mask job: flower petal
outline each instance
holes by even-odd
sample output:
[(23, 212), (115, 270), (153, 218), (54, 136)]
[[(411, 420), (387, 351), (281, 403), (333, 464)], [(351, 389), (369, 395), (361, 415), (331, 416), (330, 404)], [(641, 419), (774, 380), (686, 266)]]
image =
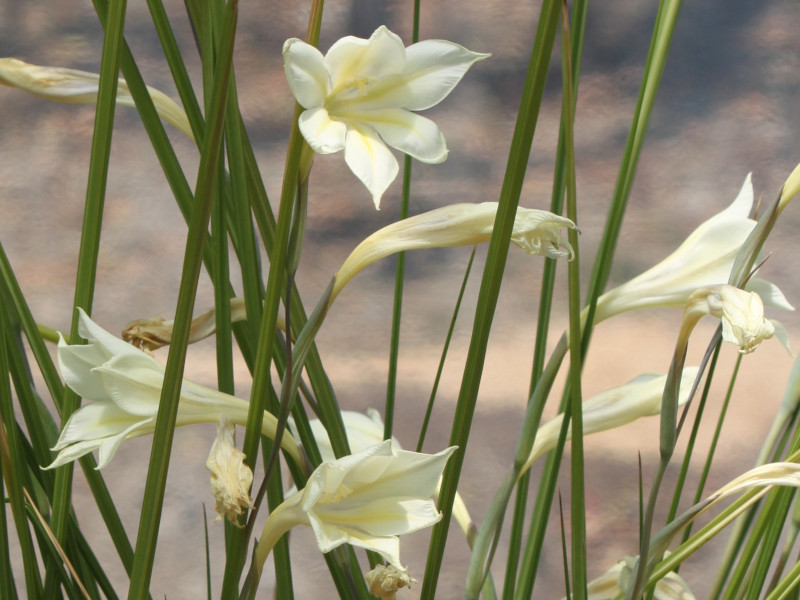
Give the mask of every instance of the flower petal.
[(406, 110), (389, 108), (365, 112), (358, 115), (359, 121), (373, 127), (387, 144), (423, 162), (433, 164), (440, 163), (446, 160), (448, 152), (444, 137), (436, 124), (431, 120)]
[(163, 367), (159, 370), (153, 369), (151, 365), (137, 357), (127, 356), (115, 356), (102, 366), (94, 370), (102, 376), (108, 398), (123, 410), (131, 414), (146, 417), (155, 416), (158, 410), (164, 375)]
[(423, 110), (438, 104), (449, 94), (475, 62), (488, 58), (490, 54), (475, 53), (455, 43), (443, 40), (426, 40), (412, 45), (406, 48), (406, 65), (404, 75), (412, 92), (410, 101), (403, 107), (409, 110)]
[(346, 125), (340, 121), (332, 120), (325, 108), (313, 108), (303, 112), (299, 119), (299, 128), (303, 136), (314, 151), (323, 154), (335, 153), (344, 149), (347, 129)]
[(59, 369), (67, 385), (81, 397), (93, 400), (101, 400), (107, 397), (102, 379), (98, 374), (91, 372), (95, 367), (103, 363), (107, 357), (96, 345), (69, 345), (61, 336), (58, 343), (57, 358)]
[(75, 442), (89, 438), (102, 438), (116, 434), (133, 423), (138, 423), (142, 419), (133, 417), (110, 402), (92, 402), (80, 408), (72, 414), (63, 427), (57, 443), (52, 449), (57, 451)]
[(379, 78), (389, 75), (402, 73), (405, 66), (405, 48), (401, 39), (384, 26), (379, 26), (368, 40), (351, 36), (344, 37), (333, 44), (325, 56), (325, 60), (334, 88), (352, 81), (373, 78)]
[(372, 194), (376, 209), (378, 209), (382, 195), (398, 174), (399, 170), (398, 162), (372, 127), (349, 124), (347, 131), (345, 145), (345, 160), (352, 171), (362, 182)]
[(114, 355), (140, 355), (146, 357), (154, 363), (159, 364), (155, 359), (143, 352), (113, 335), (95, 323), (86, 313), (82, 308), (78, 308), (79, 316), (79, 326), (78, 330), (80, 335), (88, 340), (92, 343), (98, 344), (100, 348), (109, 358)]
[(780, 308), (791, 311), (796, 310), (788, 301), (782, 291), (774, 284), (765, 280), (757, 278), (751, 278), (746, 284), (744, 289), (755, 292), (759, 295), (766, 306), (771, 306)]
[(323, 105), (326, 97), (330, 90), (330, 80), (323, 56), (318, 49), (297, 38), (291, 38), (285, 42), (283, 47), (284, 67), (288, 83), (298, 103), (305, 108), (319, 107)]

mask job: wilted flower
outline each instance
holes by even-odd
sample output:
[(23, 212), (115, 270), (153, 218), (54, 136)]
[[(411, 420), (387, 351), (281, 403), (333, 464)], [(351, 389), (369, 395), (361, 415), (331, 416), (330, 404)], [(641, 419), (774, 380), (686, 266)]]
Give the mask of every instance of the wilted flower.
[(389, 439), (355, 454), (321, 464), (310, 476), (305, 487), (288, 498), (270, 514), (258, 543), (254, 563), (261, 568), (273, 546), (282, 535), (297, 524), (312, 526), (320, 552), (326, 553), (345, 543), (377, 552), (392, 565), (401, 568), (398, 537), (435, 524), (442, 518), (432, 499), (446, 462), (456, 447), (431, 455), (394, 449)]
[(698, 289), (690, 298), (684, 313), (684, 320), (681, 330), (681, 338), (685, 341), (693, 326), (703, 315), (708, 314), (721, 320), (723, 340), (738, 345), (741, 353), (752, 353), (762, 341), (770, 338), (777, 333), (780, 340), (788, 348), (788, 337), (780, 324), (765, 318), (763, 301), (756, 292), (748, 292), (727, 284)]
[[(692, 293), (699, 288), (712, 285), (728, 283), (735, 257), (757, 222), (748, 217), (752, 209), (753, 193), (750, 174), (748, 175), (738, 196), (729, 207), (701, 224), (672, 254), (645, 272), (602, 295), (598, 300), (595, 323), (626, 311), (642, 308), (667, 307), (683, 307)], [(772, 283), (751, 277), (745, 289), (757, 292), (765, 304), (793, 310), (780, 290)]]
[[(585, 401), (582, 406), (583, 429), (585, 435), (617, 428), (643, 417), (660, 414), (662, 397), (667, 375), (644, 374), (622, 386), (607, 390)], [(540, 427), (537, 432), (532, 450), (525, 465), (519, 473), (523, 474), (541, 456), (556, 447), (563, 421), (562, 413)], [(690, 391), (699, 371), (698, 367), (688, 367), (683, 370), (679, 399), (679, 404), (684, 404), (688, 399)], [(571, 439), (572, 427), (570, 423), (566, 439)]]
[(382, 195), (399, 172), (398, 164), (387, 144), (425, 163), (440, 163), (446, 159), (447, 153), (444, 137), (434, 122), (415, 113), (438, 104), (450, 93), (473, 63), (490, 55), (472, 52), (454, 43), (441, 40), (426, 40), (405, 48), (401, 39), (382, 25), (367, 39), (348, 36), (335, 43), (324, 56), (314, 47), (296, 38), (286, 40), (283, 49), (286, 76), (291, 89), (299, 104), (306, 109), (300, 116), (299, 127), (303, 136), (315, 152), (327, 154), (344, 150), (346, 163), (371, 193), (377, 209)]
[[(64, 68), (32, 65), (14, 58), (0, 58), (0, 84), (18, 88), (43, 98), (64, 103), (87, 104), (96, 104), (99, 85), (99, 74)], [(172, 125), (190, 138), (194, 139), (185, 111), (170, 98), (159, 90), (148, 86), (148, 91), (158, 114), (163, 120)], [(124, 78), (120, 78), (118, 84), (116, 102), (121, 105), (136, 107)]]
[[(615, 600), (624, 594), (632, 574), (636, 559), (627, 556), (618, 562), (604, 574), (588, 583), (587, 589), (588, 593), (587, 600)], [(695, 598), (685, 581), (676, 572), (670, 572), (656, 583), (653, 598), (657, 600), (694, 600)]]
[(376, 567), (365, 574), (365, 579), (370, 594), (379, 598), (390, 600), (394, 600), (398, 590), (404, 587), (409, 587), (417, 581), (414, 578), (410, 577), (407, 570), (403, 568), (399, 568), (394, 565), (377, 565)]
[[(91, 343), (84, 345), (68, 345), (62, 337), (59, 341), (57, 356), (60, 371), (67, 385), (80, 396), (92, 402), (80, 408), (68, 419), (54, 448), (59, 454), (49, 468), (57, 467), (99, 448), (98, 468), (104, 467), (111, 459), (123, 440), (153, 433), (164, 379), (164, 366), (146, 353), (117, 338), (94, 323), (83, 310), (79, 309), (79, 333)], [(181, 393), (177, 416), (177, 426), (197, 423), (216, 422), (225, 414), (233, 423), (246, 424), (249, 404), (243, 400), (184, 379), (181, 386)], [(291, 435), (284, 434), (281, 446), (293, 457), (297, 464), (303, 464), (297, 443)], [(274, 439), (278, 419), (269, 413), (264, 413), (262, 434)]]
[(206, 467), (211, 474), (211, 487), (215, 500), (216, 522), (226, 518), (233, 524), (238, 526), (238, 517), (244, 513), (244, 509), (252, 508), (252, 499), (249, 494), (253, 479), (253, 474), (251, 470), (244, 462), (245, 454), (235, 446), (235, 428), (223, 414), (219, 422), (217, 434), (206, 463)]
[[(352, 278), (365, 267), (392, 254), (409, 250), (461, 246), (487, 242), (491, 237), (498, 205), (495, 201), (473, 204), (466, 203), (449, 205), (395, 222), (374, 233), (361, 242), (348, 257), (337, 273), (329, 304)], [(512, 242), (522, 248), (529, 254), (543, 255), (551, 258), (572, 257), (574, 252), (568, 242), (561, 237), (561, 229), (576, 229), (576, 225), (570, 220), (547, 211), (518, 207), (511, 237)]]

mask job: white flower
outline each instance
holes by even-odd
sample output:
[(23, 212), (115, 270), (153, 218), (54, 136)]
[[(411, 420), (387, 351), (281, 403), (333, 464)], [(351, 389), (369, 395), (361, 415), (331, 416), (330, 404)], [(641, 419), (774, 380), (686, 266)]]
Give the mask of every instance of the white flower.
[[(626, 384), (603, 392), (585, 401), (582, 406), (584, 435), (617, 428), (643, 417), (660, 414), (662, 397), (667, 375), (644, 374)], [(520, 474), (524, 473), (538, 458), (556, 447), (563, 421), (562, 413), (540, 427), (537, 432), (532, 450)], [(679, 394), (679, 404), (682, 405), (686, 402), (699, 370), (697, 367), (686, 367), (683, 372)], [(572, 429), (571, 423), (567, 433), (567, 440), (571, 439)]]
[[(43, 98), (64, 103), (87, 104), (96, 104), (99, 85), (99, 75), (94, 73), (64, 68), (32, 65), (14, 58), (0, 58), (0, 84), (18, 88)], [(170, 98), (159, 90), (148, 86), (147, 89), (160, 117), (192, 139), (194, 139), (185, 111)], [(116, 102), (121, 105), (136, 107), (124, 78), (120, 78), (118, 84)]]
[(256, 550), (255, 565), (262, 566), (274, 543), (293, 526), (302, 524), (312, 526), (320, 552), (326, 553), (345, 543), (377, 552), (391, 564), (401, 569), (398, 537), (434, 525), (442, 518), (432, 499), (448, 457), (455, 451), (455, 446), (432, 455), (393, 449), (389, 439), (355, 454), (321, 464), (310, 476), (305, 487), (288, 498), (269, 515)]
[[(701, 224), (672, 254), (645, 272), (625, 283), (607, 292), (598, 299), (595, 323), (620, 313), (640, 308), (667, 307), (683, 307), (692, 293), (699, 288), (712, 285), (728, 283), (735, 257), (757, 222), (749, 217), (753, 202), (753, 193), (750, 174), (748, 174), (738, 196), (729, 207)], [(745, 289), (757, 292), (766, 304), (790, 310), (794, 310), (777, 286), (767, 281), (751, 278)]]
[[(375, 444), (381, 443), (384, 439), (384, 424), (378, 411), (370, 407), (365, 414), (353, 411), (341, 410), (341, 416), (345, 429), (351, 454), (355, 454), (362, 451)], [(468, 510), (461, 495), (456, 491), (452, 508), (452, 515), (461, 529), (468, 541), (475, 535), (475, 527)], [(336, 458), (327, 432), (321, 421), (317, 419), (311, 419), (309, 423), (323, 461), (332, 461)], [(402, 445), (393, 435), (391, 439), (393, 448), (400, 450)], [(434, 496), (438, 498), (439, 490), (438, 484)]]
[(741, 353), (752, 353), (761, 342), (776, 335), (789, 351), (788, 337), (780, 324), (764, 317), (764, 305), (759, 295), (754, 292), (748, 292), (727, 284), (698, 289), (690, 298), (684, 313), (684, 325), (682, 331), (691, 331), (692, 326), (706, 313), (721, 320), (723, 340), (738, 345)]
[(219, 422), (217, 434), (206, 462), (206, 467), (211, 474), (211, 486), (215, 501), (216, 522), (225, 518), (238, 527), (238, 517), (243, 514), (244, 510), (252, 507), (252, 499), (249, 494), (253, 479), (253, 474), (251, 470), (244, 462), (245, 454), (235, 446), (235, 428), (223, 414)]
[[(461, 246), (486, 242), (490, 240), (498, 207), (496, 202), (452, 204), (395, 222), (374, 233), (361, 242), (348, 257), (337, 273), (329, 304), (333, 301), (344, 286), (359, 272), (368, 265), (395, 253), (411, 250)], [(570, 220), (548, 211), (518, 207), (510, 240), (529, 254), (543, 255), (552, 258), (567, 257), (572, 259), (573, 251), (568, 242), (561, 237), (561, 229), (576, 229), (576, 225)]]
[(405, 48), (401, 39), (382, 25), (367, 39), (348, 36), (337, 41), (324, 56), (314, 47), (296, 38), (286, 40), (283, 49), (285, 70), (289, 85), (299, 104), (306, 109), (300, 116), (299, 125), (301, 133), (315, 152), (327, 154), (344, 150), (346, 163), (371, 193), (377, 209), (382, 195), (399, 171), (398, 162), (386, 145), (393, 147), (423, 162), (440, 163), (446, 159), (447, 153), (444, 137), (434, 122), (413, 112), (429, 108), (439, 103), (450, 93), (473, 63), (490, 56), (472, 52), (454, 43), (441, 40), (426, 40)]
[[(588, 593), (587, 600), (615, 600), (624, 594), (632, 574), (636, 559), (627, 557), (618, 562), (604, 574), (588, 583), (587, 589)], [(676, 573), (672, 571), (656, 583), (653, 597), (657, 600), (695, 600), (695, 597), (684, 580)]]
[[(107, 465), (123, 440), (153, 433), (164, 379), (164, 366), (148, 354), (128, 344), (104, 330), (90, 319), (83, 310), (79, 309), (79, 333), (91, 343), (84, 345), (68, 345), (62, 337), (59, 341), (57, 356), (60, 371), (67, 385), (80, 396), (92, 402), (80, 408), (68, 419), (53, 450), (60, 452), (49, 468), (53, 468), (74, 460), (99, 448), (98, 469)], [(217, 422), (224, 413), (233, 423), (246, 424), (249, 402), (183, 379), (177, 418), (177, 426), (196, 423)], [(299, 464), (303, 464), (297, 444), (292, 436), (285, 432), (282, 446)], [(272, 414), (264, 413), (262, 433), (273, 439), (278, 421)]]

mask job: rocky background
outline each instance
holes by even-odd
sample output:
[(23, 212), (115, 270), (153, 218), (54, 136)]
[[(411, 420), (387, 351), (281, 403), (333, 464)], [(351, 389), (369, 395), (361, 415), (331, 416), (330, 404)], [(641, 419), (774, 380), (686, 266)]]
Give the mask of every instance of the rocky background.
[[(641, 272), (677, 246), (696, 225), (729, 204), (751, 170), (756, 193), (771, 199), (800, 157), (800, 48), (798, 7), (788, 0), (711, 0), (684, 5), (631, 196), (612, 275), (612, 285)], [(63, 330), (69, 327), (93, 120), (91, 107), (54, 104), (2, 87), (0, 103), (0, 239), (38, 321)], [(453, 40), (475, 51), (492, 51), (492, 58), (476, 65), (445, 103), (425, 113), (437, 121), (447, 138), (451, 154), (444, 165), (413, 164), (412, 214), (454, 202), (497, 200), (539, 8), (539, 2), (423, 2), (421, 36)], [(176, 301), (186, 229), (133, 109), (118, 109), (93, 317), (104, 327), (117, 333), (133, 318), (171, 315)], [(608, 1), (590, 6), (577, 114), (576, 133), (581, 264), (587, 278), (599, 241), (635, 103), (657, 7), (655, 2)], [(518, 427), (526, 402), (542, 261), (511, 250), (460, 490), (475, 519), (480, 521), (513, 456)], [(307, 15), (301, 3), (282, 1), (241, 3), (235, 62), (241, 106), (271, 198), (278, 198), (293, 100), (283, 75), (280, 47), (287, 37), (304, 37)], [(383, 406), (395, 262), (386, 260), (363, 273), (342, 293), (319, 336), (320, 351), (344, 409), (359, 410)], [(397, 436), (408, 448), (414, 445), (469, 251), (464, 248), (409, 254), (398, 385)], [(593, 578), (625, 554), (636, 554), (638, 452), (642, 456), (646, 487), (657, 463), (657, 418), (587, 439), (588, 560)], [(317, 158), (311, 180), (308, 231), (298, 282), (307, 304), (312, 306), (339, 265), (362, 237), (399, 217), (400, 183), (393, 184), (376, 213), (369, 196), (338, 155)], [(203, 464), (214, 436), (214, 426), (180, 429), (176, 435), (152, 592), (154, 597), (197, 598), (205, 592), (202, 507), (214, 505)], [(0, 54), (39, 64), (98, 71), (102, 32), (89, 0), (0, 2)], [(745, 358), (708, 490), (750, 467), (780, 402), (792, 360), (774, 341)], [(623, 383), (643, 372), (666, 372), (681, 314), (676, 310), (617, 317), (596, 329), (582, 382), (586, 396)], [(361, 0), (328, 0), (320, 45), (324, 49), (344, 34), (367, 36), (382, 23), (410, 42), (412, 2)], [(560, 65), (554, 57), (521, 205), (548, 207), (561, 101)], [(445, 447), (469, 338), (483, 256), (480, 250), (447, 365), (426, 450)], [(127, 441), (104, 473), (132, 538), (136, 532), (150, 444), (148, 438)], [(125, 34), (148, 83), (177, 98), (144, 2), (129, 2)], [(789, 206), (767, 246), (773, 254), (761, 273), (782, 287), (791, 303), (800, 303), (797, 269), (800, 207)], [(292, 533), (297, 598), (327, 597), (332, 585), (307, 529)], [(80, 522), (123, 594), (125, 577), (78, 469), (74, 491)], [(555, 519), (534, 597), (555, 599), (564, 595), (560, 542)], [(439, 587), (439, 598), (460, 598), (468, 552), (454, 526)], [(199, 64), (181, 2), (167, 2), (167, 8), (194, 81), (199, 84)], [(681, 569), (699, 599), (705, 596), (719, 543)], [(187, 376), (214, 386), (212, 340), (190, 348)], [(428, 530), (404, 542), (404, 556), (413, 574), (422, 577)], [(196, 177), (198, 150), (177, 132), (170, 133), (190, 182)], [(221, 525), (212, 526), (212, 577), (219, 584), (223, 565)], [(708, 322), (693, 337), (692, 358), (698, 361), (714, 325)], [(780, 314), (793, 342), (800, 345), (800, 318)], [(710, 399), (710, 415), (718, 412), (727, 382), (722, 375)], [(695, 482), (712, 432), (704, 431), (691, 475)], [(566, 305), (556, 303), (552, 342), (566, 324)], [(201, 280), (197, 310), (213, 304), (210, 283)], [(236, 394), (247, 398), (250, 375), (239, 366)], [(729, 373), (736, 358), (735, 348), (725, 347), (720, 374)], [(262, 597), (271, 597), (269, 571), (262, 582)], [(566, 298), (563, 278), (557, 296)]]

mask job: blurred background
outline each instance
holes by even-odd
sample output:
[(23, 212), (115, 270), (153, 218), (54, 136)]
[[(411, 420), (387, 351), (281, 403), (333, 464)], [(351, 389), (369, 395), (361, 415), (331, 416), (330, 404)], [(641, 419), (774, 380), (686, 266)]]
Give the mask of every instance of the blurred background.
[[(663, 258), (700, 223), (732, 202), (749, 171), (756, 193), (770, 201), (800, 158), (800, 46), (798, 5), (788, 0), (711, 0), (684, 4), (629, 203), (610, 284), (621, 283)], [(93, 122), (92, 107), (55, 104), (0, 86), (0, 237), (37, 321), (64, 331), (69, 327)], [(424, 114), (436, 121), (447, 138), (450, 156), (442, 165), (413, 164), (411, 214), (456, 202), (497, 201), (538, 14), (539, 2), (422, 2), (421, 37), (448, 39), (493, 57), (475, 65), (448, 99)], [(174, 314), (186, 229), (134, 109), (117, 109), (93, 318), (117, 335), (131, 319)], [(581, 267), (588, 278), (605, 220), (636, 99), (658, 3), (610, 0), (590, 6), (577, 111), (576, 138)], [(460, 488), (474, 519), (480, 521), (511, 460), (527, 397), (542, 261), (512, 247)], [(241, 2), (235, 65), (241, 107), (271, 199), (278, 199), (293, 100), (283, 73), (281, 46), (288, 37), (304, 37), (308, 14), (302, 2)], [(318, 338), (322, 358), (344, 410), (381, 409), (384, 403), (395, 261), (389, 258), (360, 274), (340, 296)], [(408, 449), (414, 446), (470, 249), (409, 253), (401, 339), (396, 435)], [(586, 439), (589, 577), (600, 575), (622, 556), (636, 554), (638, 452), (642, 455), (646, 488), (657, 462), (657, 418)], [(399, 217), (400, 179), (391, 186), (376, 212), (369, 195), (338, 154), (317, 157), (311, 177), (307, 240), (297, 280), (306, 305), (312, 307), (341, 262), (362, 238)], [(196, 598), (205, 592), (202, 510), (214, 506), (204, 463), (216, 431), (212, 426), (185, 428), (176, 433), (152, 592), (155, 597)], [(103, 33), (89, 0), (9, 2), (0, 0), (0, 54), (36, 64), (98, 71)], [(772, 340), (745, 359), (708, 489), (712, 490), (750, 467), (779, 404), (793, 359)], [(645, 372), (665, 373), (673, 350), (680, 312), (663, 310), (617, 317), (596, 328), (582, 384), (586, 398)], [(367, 37), (382, 23), (410, 43), (413, 2), (330, 0), (325, 6), (320, 47), (323, 51), (344, 34)], [(557, 45), (520, 205), (548, 208), (561, 102), (560, 66)], [(479, 250), (425, 447), (432, 453), (446, 446), (472, 323), (485, 247)], [(151, 438), (126, 441), (104, 473), (132, 538), (136, 535)], [(144, 2), (129, 2), (125, 35), (147, 83), (178, 99)], [(766, 246), (771, 255), (760, 275), (780, 285), (791, 303), (800, 304), (797, 270), (800, 206), (788, 207)], [(332, 585), (308, 529), (292, 532), (297, 598), (321, 597)], [(123, 594), (126, 578), (78, 469), (74, 491), (80, 522)], [(453, 526), (439, 588), (439, 598), (461, 598), (468, 551), (457, 527)], [(534, 597), (555, 599), (565, 595), (556, 519)], [(197, 90), (201, 70), (182, 2), (165, 2)], [(186, 376), (215, 386), (213, 339), (190, 348)], [(716, 551), (711, 547), (680, 571), (702, 599)], [(411, 574), (422, 578), (429, 529), (402, 543)], [(725, 346), (709, 410), (718, 412), (737, 349)], [(198, 150), (176, 130), (169, 131), (190, 183), (196, 176)], [(224, 564), (221, 525), (212, 526), (212, 574), (218, 585)], [(690, 362), (697, 363), (716, 324), (708, 320), (693, 337)], [(800, 319), (794, 314), (769, 314), (784, 323), (795, 346), (800, 345)], [(212, 308), (213, 295), (206, 277), (198, 288), (197, 311)], [(566, 323), (566, 304), (555, 304), (553, 345)], [(249, 397), (249, 373), (239, 364), (236, 395)], [(711, 432), (704, 432), (691, 476), (695, 482)], [(268, 571), (261, 585), (263, 598), (272, 596)], [(494, 574), (501, 582), (504, 536)], [(556, 297), (566, 299), (563, 276)], [(568, 503), (567, 479), (561, 489)]]

